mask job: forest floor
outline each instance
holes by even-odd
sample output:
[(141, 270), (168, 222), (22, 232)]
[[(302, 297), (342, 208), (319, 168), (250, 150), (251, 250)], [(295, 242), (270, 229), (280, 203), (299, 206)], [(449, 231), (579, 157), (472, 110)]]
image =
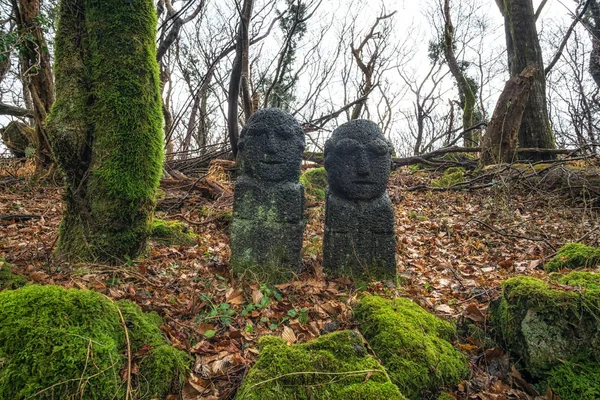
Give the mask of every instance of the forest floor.
[[(228, 271), (229, 245), (228, 232), (233, 196), (233, 184), (223, 170), (216, 167), (190, 191), (190, 181), (167, 180), (161, 186), (167, 195), (159, 204), (158, 218), (184, 221), (199, 237), (196, 246), (170, 246), (153, 243), (146, 257), (118, 267), (85, 264), (69, 265), (52, 258), (62, 212), (62, 187), (57, 184), (32, 185), (28, 174), (31, 169), (14, 167), (0, 172), (0, 215), (35, 215), (33, 219), (7, 218), (0, 220), (0, 257), (13, 266), (13, 271), (37, 283), (93, 289), (116, 299), (128, 299), (138, 304), (146, 311), (156, 311), (166, 322), (161, 329), (175, 346), (188, 352), (196, 361), (181, 395), (183, 399), (227, 399), (233, 397), (244, 375), (258, 357), (257, 342), (262, 335), (279, 335), (290, 343), (307, 341), (329, 331), (353, 328), (351, 310), (361, 292), (408, 297), (438, 316), (458, 322), (460, 340), (455, 345), (469, 357), (471, 378), (447, 390), (459, 399), (546, 399), (546, 393), (539, 395), (511, 364), (505, 351), (485, 337), (491, 335), (486, 324), (488, 303), (498, 294), (501, 281), (516, 275), (546, 276), (542, 265), (564, 243), (578, 241), (599, 246), (598, 208), (528, 188), (495, 187), (474, 191), (407, 191), (410, 187), (426, 184), (442, 174), (437, 172), (410, 174), (404, 168), (392, 174), (388, 189), (395, 208), (397, 239), (397, 262), (402, 284), (398, 287), (387, 283), (374, 283), (356, 288), (348, 279), (326, 280), (321, 269), (324, 203), (308, 198), (303, 257), (307, 273), (292, 282), (274, 287), (259, 283), (237, 282)], [(462, 328), (474, 324), (487, 334), (480, 335)]]

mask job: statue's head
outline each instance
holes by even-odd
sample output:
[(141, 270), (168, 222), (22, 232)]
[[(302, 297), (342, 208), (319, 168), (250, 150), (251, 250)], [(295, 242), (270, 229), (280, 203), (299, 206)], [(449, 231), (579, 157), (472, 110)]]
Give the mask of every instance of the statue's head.
[(304, 131), (293, 117), (286, 112), (273, 108), (259, 110), (251, 116), (242, 130), (238, 144), (242, 163), (242, 172), (257, 180), (275, 182), (289, 181), (294, 182), (298, 181), (300, 174), (302, 156), (305, 146)]
[(324, 161), (330, 190), (338, 196), (350, 200), (371, 200), (385, 194), (391, 168), (391, 160), (392, 146), (375, 123), (367, 120), (354, 120), (337, 127), (325, 144)]

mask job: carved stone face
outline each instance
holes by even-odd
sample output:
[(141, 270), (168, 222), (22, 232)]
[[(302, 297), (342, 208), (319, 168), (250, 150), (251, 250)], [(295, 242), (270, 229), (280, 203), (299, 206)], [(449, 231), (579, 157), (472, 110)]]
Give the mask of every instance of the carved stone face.
[(272, 182), (298, 182), (302, 157), (305, 146), (304, 132), (296, 120), (291, 116), (283, 111), (273, 108), (260, 110), (251, 116), (241, 132), (239, 146), (242, 165), (242, 172), (258, 180)]
[(375, 123), (365, 120), (354, 120), (342, 125), (335, 130), (325, 146), (325, 168), (327, 172), (329, 187), (332, 192), (338, 196), (350, 200), (371, 200), (377, 198), (385, 193), (391, 168), (391, 146)]

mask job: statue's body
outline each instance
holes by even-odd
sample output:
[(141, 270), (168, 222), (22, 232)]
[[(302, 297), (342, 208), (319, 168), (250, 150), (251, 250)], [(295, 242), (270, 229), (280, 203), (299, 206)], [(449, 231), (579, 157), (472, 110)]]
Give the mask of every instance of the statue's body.
[(331, 276), (346, 275), (361, 279), (392, 279), (396, 275), (394, 217), (393, 208), (386, 189), (391, 167), (391, 146), (375, 123), (364, 120), (355, 120), (338, 127), (327, 142), (325, 148), (325, 165), (329, 185), (327, 194), (323, 256), (324, 271)]
[(231, 228), (231, 266), (238, 275), (245, 274), (252, 278), (274, 282), (283, 282), (300, 271), (302, 238), (305, 225), (304, 212), (304, 187), (299, 181), (300, 169), (305, 142), (303, 131), (294, 118), (281, 110), (273, 109), (265, 109), (257, 112), (250, 118), (242, 131), (239, 144), (242, 175), (238, 179), (235, 186), (233, 216)]

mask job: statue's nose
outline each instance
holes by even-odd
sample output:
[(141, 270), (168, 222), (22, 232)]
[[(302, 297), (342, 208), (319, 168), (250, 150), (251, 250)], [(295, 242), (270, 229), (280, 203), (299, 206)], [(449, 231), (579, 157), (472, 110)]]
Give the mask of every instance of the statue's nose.
[(276, 136), (273, 132), (269, 132), (266, 136), (266, 138), (265, 149), (267, 153), (273, 154), (277, 152), (277, 140)]
[(357, 152), (356, 167), (356, 171), (357, 175), (361, 176), (365, 176), (370, 174), (370, 162), (365, 150), (361, 150)]

